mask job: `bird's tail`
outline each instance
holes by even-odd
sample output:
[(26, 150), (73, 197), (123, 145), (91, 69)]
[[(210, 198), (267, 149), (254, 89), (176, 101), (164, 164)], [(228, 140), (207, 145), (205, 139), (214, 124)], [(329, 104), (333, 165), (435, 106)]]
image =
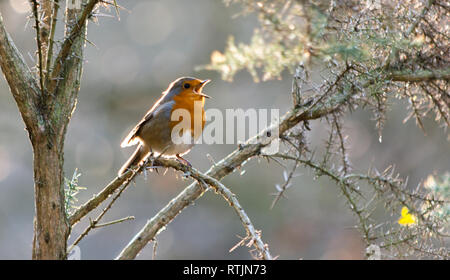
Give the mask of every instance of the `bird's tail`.
[(138, 165), (145, 159), (149, 152), (148, 151), (141, 143), (137, 148), (133, 154), (127, 161), (120, 169), (118, 173), (118, 177), (124, 174), (128, 169), (134, 167)]

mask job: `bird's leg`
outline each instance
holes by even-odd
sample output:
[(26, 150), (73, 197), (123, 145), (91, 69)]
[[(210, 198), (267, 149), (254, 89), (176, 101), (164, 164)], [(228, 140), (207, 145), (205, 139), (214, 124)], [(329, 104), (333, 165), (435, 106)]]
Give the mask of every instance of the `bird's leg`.
[(188, 167), (192, 167), (192, 164), (191, 166), (190, 162), (183, 158), (178, 154), (176, 154), (177, 159), (179, 159), (181, 163), (182, 162), (184, 164), (190, 166)]
[(150, 152), (144, 164), (145, 165), (150, 165), (146, 168), (152, 171), (154, 170), (155, 171), (159, 174), (158, 168), (162, 167), (154, 163), (155, 159), (154, 154), (150, 146)]

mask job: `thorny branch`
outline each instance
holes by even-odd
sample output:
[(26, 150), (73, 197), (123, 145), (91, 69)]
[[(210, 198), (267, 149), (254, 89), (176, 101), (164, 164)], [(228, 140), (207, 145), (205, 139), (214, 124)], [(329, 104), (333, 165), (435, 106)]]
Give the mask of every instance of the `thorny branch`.
[(97, 217), (93, 220), (90, 219), (90, 221), (89, 225), (83, 232), (74, 242), (69, 248), (67, 251), (68, 254), (84, 237), (86, 237), (91, 230), (97, 228), (122, 222), (127, 220), (134, 219), (134, 217), (129, 217), (122, 219), (117, 220), (115, 221), (102, 224), (98, 224), (103, 217), (111, 208), (114, 203), (120, 196), (126, 188), (128, 184), (124, 184), (117, 194), (116, 194), (110, 202)]
[[(183, 172), (185, 176), (189, 176), (197, 181), (197, 185), (201, 188), (203, 193), (207, 191), (207, 186), (213, 188), (215, 192), (220, 194), (229, 204), (233, 208), (240, 219), (246, 231), (249, 246), (254, 246), (258, 253), (258, 258), (269, 260), (272, 258), (267, 245), (262, 241), (260, 232), (256, 230), (234, 194), (230, 190), (217, 180), (207, 175), (202, 173), (191, 167), (183, 164), (175, 160), (160, 158), (154, 160), (150, 159), (156, 166), (160, 166), (170, 167)], [(134, 259), (148, 242), (154, 239), (156, 235), (154, 231), (153, 220), (150, 220), (122, 251), (116, 259)], [(162, 222), (166, 219), (162, 218)]]
[(54, 0), (53, 3), (53, 12), (51, 18), (50, 28), (49, 32), (50, 32), (48, 39), (47, 57), (46, 64), (46, 68), (45, 68), (47, 72), (46, 75), (45, 86), (47, 86), (49, 82), (50, 76), (50, 72), (52, 71), (51, 67), (53, 56), (53, 51), (55, 39), (56, 26), (58, 18), (57, 18), (60, 5), (59, 0)]
[(50, 82), (48, 88), (49, 91), (53, 91), (58, 83), (61, 77), (61, 72), (64, 68), (63, 66), (71, 52), (72, 46), (76, 38), (80, 36), (87, 22), (88, 17), (92, 12), (100, 0), (90, 0), (86, 5), (80, 17), (72, 27), (70, 32), (62, 45), (58, 55), (55, 60), (55, 64), (53, 67), (50, 78)]
[(41, 91), (44, 95), (45, 91), (44, 84), (43, 63), (43, 51), (42, 49), (43, 41), (41, 41), (41, 36), (40, 23), (40, 19), (38, 11), (38, 6), (37, 0), (32, 0), (33, 14), (35, 19), (36, 39), (38, 51), (38, 61), (39, 79), (41, 90)]
[(39, 127), (43, 124), (40, 115), (35, 113), (40, 111), (37, 105), (37, 99), (40, 94), (40, 89), (39, 84), (34, 77), (26, 63), (22, 55), (18, 50), (4, 26), (2, 15), (0, 13), (0, 65), (3, 73), (10, 87), (11, 92), (16, 102), (26, 126), (29, 131), (40, 131)]
[(275, 197), (270, 207), (270, 209), (273, 209), (275, 205), (280, 199), (282, 197), (284, 197), (284, 194), (288, 188), (292, 186), (292, 182), (291, 181), (297, 168), (297, 164), (296, 162), (293, 166), (291, 171), (287, 175), (286, 171), (283, 173), (284, 177), (284, 182), (281, 186), (277, 184), (276, 187), (277, 193), (274, 193)]

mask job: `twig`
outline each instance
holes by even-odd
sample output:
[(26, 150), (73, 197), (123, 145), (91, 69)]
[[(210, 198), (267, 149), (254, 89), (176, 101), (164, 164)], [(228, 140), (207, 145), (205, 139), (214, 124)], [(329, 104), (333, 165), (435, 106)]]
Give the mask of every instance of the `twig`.
[(47, 78), (47, 73), (46, 63), (48, 52), (49, 40), (52, 17), (53, 11), (53, 0), (38, 0), (40, 13), (40, 35), (41, 39), (42, 57), (44, 77), (44, 86), (46, 86), (45, 81)]
[(32, 0), (33, 8), (33, 13), (35, 20), (36, 37), (38, 52), (38, 60), (39, 76), (39, 80), (42, 94), (45, 95), (44, 81), (43, 66), (42, 48), (41, 41), (41, 36), (39, 18), (38, 9), (38, 5), (37, 0)]
[(60, 6), (59, 1), (60, 0), (54, 0), (53, 3), (53, 7), (52, 22), (50, 28), (50, 33), (47, 52), (47, 56), (46, 69), (47, 73), (46, 78), (45, 85), (48, 85), (50, 78), (51, 66), (53, 55), (53, 51), (55, 32), (56, 28), (58, 11)]
[(128, 186), (131, 181), (146, 167), (141, 165), (137, 171), (131, 169), (126, 172), (120, 177), (115, 178), (113, 181), (108, 184), (105, 188), (84, 204), (76, 209), (74, 213), (69, 217), (69, 223), (72, 227), (74, 225), (104, 201), (119, 188), (122, 186)]
[(418, 71), (414, 73), (410, 72), (394, 71), (389, 74), (387, 78), (393, 81), (410, 82), (421, 82), (433, 80), (441, 80), (450, 81), (450, 68), (444, 68), (446, 69), (432, 70), (426, 70)]
[(291, 184), (291, 181), (296, 170), (298, 165), (296, 161), (290, 173), (286, 176), (285, 181), (281, 187), (277, 186), (278, 193), (273, 194), (276, 196), (273, 201), (270, 207), (271, 211), (282, 196), (283, 198), (284, 196), (284, 192), (288, 189)]
[(416, 96), (413, 96), (408, 88), (405, 87), (404, 91), (406, 96), (407, 96), (411, 105), (412, 111), (404, 120), (403, 123), (407, 122), (409, 119), (410, 118), (414, 115), (416, 120), (416, 123), (426, 136), (426, 134), (427, 134), (421, 118), (420, 108), (417, 106), (419, 106), (416, 101)]
[(423, 20), (431, 6), (434, 4), (435, 0), (428, 0), (424, 8), (419, 16), (408, 29), (406, 33), (406, 37), (407, 37), (412, 33), (419, 23)]
[(218, 192), (222, 195), (225, 199), (234, 209), (236, 213), (239, 217), (251, 241), (256, 249), (259, 253), (261, 258), (267, 260), (273, 259), (268, 249), (266, 243), (265, 245), (261, 239), (260, 232), (256, 230), (242, 207), (236, 197), (231, 191), (218, 181), (213, 179), (214, 185), (210, 185)]
[(291, 160), (296, 161), (313, 169), (329, 177), (337, 183), (341, 189), (342, 192), (347, 199), (351, 210), (355, 213), (359, 220), (361, 229), (363, 231), (365, 242), (369, 243), (372, 238), (370, 236), (370, 229), (366, 223), (366, 218), (362, 216), (362, 210), (358, 208), (358, 206), (356, 202), (349, 191), (350, 190), (356, 193), (361, 196), (361, 193), (351, 185), (348, 181), (348, 177), (342, 177), (336, 174), (322, 166), (319, 165), (310, 160), (306, 160), (287, 155), (281, 154), (275, 154), (270, 157), (278, 157)]
[(54, 79), (60, 77), (61, 72), (64, 68), (63, 65), (65, 64), (66, 60), (70, 54), (72, 46), (76, 39), (81, 33), (85, 25), (89, 15), (92, 12), (96, 5), (100, 0), (90, 0), (86, 5), (80, 17), (73, 27), (68, 37), (65, 39), (60, 51), (55, 61), (55, 64), (52, 70), (51, 74), (49, 87), (49, 91), (53, 91), (56, 86), (58, 79)]
[(122, 222), (127, 220), (134, 219), (134, 217), (128, 217), (111, 222), (102, 224), (101, 225), (97, 225), (98, 223), (103, 217), (111, 208), (114, 203), (120, 196), (126, 188), (128, 184), (124, 184), (124, 185), (120, 190), (113, 198), (107, 206), (94, 221), (90, 220), (90, 224), (89, 225), (84, 231), (75, 241), (69, 248), (67, 251), (67, 253), (71, 251), (75, 245), (76, 246), (85, 236), (87, 236), (90, 231), (95, 228), (101, 227), (118, 223)]
[(157, 249), (158, 243), (156, 239), (153, 240), (154, 245), (153, 243), (153, 249), (152, 260), (155, 260), (156, 259)]
[(113, 0), (114, 5), (117, 17), (118, 17), (118, 20), (120, 20), (120, 14), (118, 5), (116, 0)]
[(339, 120), (336, 114), (332, 114), (333, 118), (333, 122), (336, 129), (336, 134), (338, 135), (339, 141), (339, 148), (341, 152), (341, 157), (343, 169), (344, 174), (347, 174), (350, 170), (351, 169), (350, 164), (348, 160), (347, 150), (345, 144), (346, 138), (343, 134), (341, 125)]
[(136, 218), (133, 216), (130, 216), (123, 218), (108, 222), (100, 224), (98, 224), (94, 225), (94, 228), (99, 228), (115, 224), (123, 222), (129, 220), (133, 220)]
[[(449, 126), (450, 126), (450, 117), (447, 109), (442, 108), (443, 106), (440, 102), (435, 96), (432, 92), (433, 91), (428, 90), (426, 86), (424, 85), (420, 85), (420, 86), (422, 89), (429, 97), (432, 101), (440, 115), (444, 120), (446, 125)], [(437, 87), (440, 89), (437, 85), (436, 87)], [(449, 107), (449, 105), (446, 106)]]
[[(406, 40), (410, 36), (417, 26), (424, 18), (431, 7), (435, 1), (436, 0), (428, 0), (428, 1), (425, 6), (418, 18), (414, 21), (405, 33), (403, 33), (403, 36)], [(386, 70), (388, 69), (390, 65), (393, 65), (393, 60), (397, 60), (399, 52), (399, 48), (398, 48), (394, 46), (388, 56), (384, 64), (383, 68)]]

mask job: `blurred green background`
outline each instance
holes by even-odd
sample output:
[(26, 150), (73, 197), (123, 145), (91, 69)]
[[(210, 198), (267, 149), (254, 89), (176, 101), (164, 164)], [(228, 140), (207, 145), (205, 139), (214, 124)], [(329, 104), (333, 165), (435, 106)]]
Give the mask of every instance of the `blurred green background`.
[[(218, 73), (207, 71), (194, 72), (195, 66), (208, 64), (211, 52), (215, 50), (223, 51), (229, 34), (235, 36), (237, 42), (247, 42), (258, 23), (253, 16), (233, 17), (240, 11), (238, 6), (228, 8), (220, 1), (197, 0), (187, 1), (166, 0), (162, 1), (119, 1), (128, 11), (121, 11), (120, 21), (113, 17), (100, 17), (98, 23), (89, 23), (88, 37), (96, 46), (87, 44), (83, 77), (78, 104), (68, 130), (65, 152), (65, 174), (70, 179), (76, 167), (81, 172), (80, 185), (89, 188), (78, 195), (80, 205), (115, 177), (117, 171), (134, 149), (120, 149), (119, 144), (123, 138), (173, 80), (181, 76), (193, 76), (214, 81), (204, 90), (214, 98), (207, 101), (207, 108), (279, 108), (282, 115), (289, 109), (291, 80), (289, 73), (284, 73), (283, 80), (255, 84), (248, 73), (240, 71), (232, 83), (221, 81)], [(294, 185), (287, 192), (288, 199), (283, 199), (270, 211), (275, 184), (283, 182), (283, 168), (274, 163), (269, 164), (264, 160), (252, 159), (240, 171), (246, 170), (244, 175), (236, 172), (222, 180), (235, 193), (257, 229), (261, 229), (263, 240), (268, 243), (272, 254), (282, 259), (358, 259), (364, 256), (364, 248), (357, 231), (351, 227), (356, 223), (335, 184), (323, 179), (316, 181), (308, 170), (299, 169)], [(379, 144), (370, 113), (358, 110), (346, 118), (345, 130), (349, 136), (351, 160), (358, 170), (365, 171), (370, 164), (382, 170), (390, 164), (395, 164), (402, 176), (408, 176), (410, 186), (414, 187), (429, 174), (447, 171), (450, 165), (450, 147), (445, 134), (430, 120), (425, 121), (427, 136), (411, 121), (401, 124), (406, 115), (406, 104), (393, 103), (383, 134), (383, 142)], [(32, 152), (26, 131), (5, 80), (0, 78), (0, 259), (31, 259), (34, 208), (33, 191)], [(229, 249), (235, 245), (245, 233), (235, 213), (219, 195), (209, 192), (184, 211), (158, 236), (157, 259), (251, 259), (247, 247), (241, 247), (230, 253)], [(109, 259), (115, 257), (139, 229), (190, 182), (181, 178), (180, 174), (169, 171), (165, 175), (152, 173), (140, 177), (122, 196), (105, 218), (104, 222), (132, 215), (137, 219), (93, 231), (79, 244), (82, 259)], [(1, 0), (0, 9), (7, 28), (30, 67), (34, 65), (35, 39), (24, 0)], [(217, 161), (235, 149), (237, 145), (198, 145), (186, 157), (197, 169), (206, 170), (211, 164), (207, 154)], [(324, 143), (327, 129), (323, 123), (314, 122), (307, 141), (318, 148)], [(80, 234), (88, 224), (84, 220), (74, 228), (70, 241)], [(153, 249), (151, 244), (138, 256), (139, 260), (152, 258)]]

